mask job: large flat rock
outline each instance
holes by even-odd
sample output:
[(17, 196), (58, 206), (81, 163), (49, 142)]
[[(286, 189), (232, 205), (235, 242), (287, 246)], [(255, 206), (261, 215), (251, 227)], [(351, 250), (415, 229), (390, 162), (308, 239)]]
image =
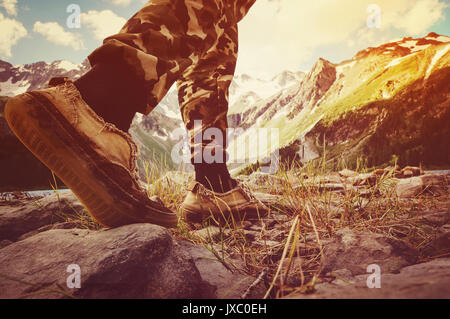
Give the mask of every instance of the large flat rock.
[(335, 299), (379, 299), (383, 298), (400, 299), (446, 299), (450, 298), (450, 258), (441, 258), (427, 262), (405, 267), (397, 274), (381, 273), (380, 288), (368, 288), (367, 281), (369, 274), (352, 277), (346, 277), (337, 279), (330, 283), (321, 283), (316, 285), (314, 293), (310, 294), (303, 294), (291, 295), (290, 298)]
[[(161, 227), (149, 224), (135, 224), (109, 230), (95, 231), (74, 229), (70, 230), (50, 230), (12, 244), (0, 250), (0, 273), (3, 278), (0, 282), (0, 298), (34, 297), (45, 298), (64, 298), (70, 295), (81, 298), (203, 298), (214, 297), (214, 287), (203, 281), (191, 255), (173, 240), (169, 231)], [(67, 267), (74, 264), (79, 266), (81, 271), (81, 288), (70, 289), (67, 285), (67, 278), (72, 274), (67, 272)]]
[(345, 228), (336, 232), (336, 234), (323, 248), (324, 255), (323, 270), (326, 273), (334, 270), (345, 269), (349, 270), (353, 275), (357, 275), (365, 273), (368, 266), (372, 264), (376, 264), (380, 266), (383, 272), (388, 273), (396, 272), (406, 266), (416, 263), (418, 256), (418, 251), (403, 241), (383, 235), (367, 232), (355, 231)]
[(196, 265), (200, 273), (202, 279), (215, 288), (214, 291), (214, 297), (220, 299), (241, 299), (244, 295), (249, 299), (262, 298), (267, 290), (263, 282), (260, 282), (253, 287), (253, 283), (255, 282), (255, 278), (238, 272), (237, 270), (232, 270), (228, 268), (213, 255), (210, 251), (203, 247), (194, 245), (184, 241), (181, 245), (185, 251), (189, 253), (193, 258)]
[(63, 192), (48, 196), (38, 200), (27, 200), (18, 206), (11, 205), (7, 206), (5, 205), (0, 207), (0, 241), (5, 240), (16, 241), (21, 236), (45, 226), (57, 223), (64, 222), (66, 216), (73, 216), (78, 214), (85, 209), (72, 192)]

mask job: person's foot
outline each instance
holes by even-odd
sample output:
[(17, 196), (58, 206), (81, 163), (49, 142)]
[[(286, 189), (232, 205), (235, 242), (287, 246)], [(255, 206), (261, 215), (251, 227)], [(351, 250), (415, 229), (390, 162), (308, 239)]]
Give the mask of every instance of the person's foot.
[(187, 223), (200, 223), (210, 218), (213, 221), (220, 223), (227, 221), (232, 217), (236, 220), (252, 220), (261, 218), (267, 216), (269, 208), (256, 198), (245, 184), (236, 181), (236, 187), (225, 193), (220, 193), (214, 192), (198, 182), (193, 182), (189, 187), (187, 196), (181, 207), (182, 211), (182, 216)]
[(225, 163), (218, 163), (206, 164), (195, 164), (195, 180), (201, 184), (208, 189), (214, 192), (219, 193), (224, 193), (229, 191), (233, 189), (237, 186), (237, 181), (231, 178), (230, 174), (227, 167)]
[(157, 202), (151, 201), (139, 183), (136, 164), (137, 148), (130, 135), (103, 120), (85, 103), (73, 82), (67, 81), (49, 89), (22, 94), (9, 100), (5, 107), (5, 117), (12, 130), (27, 148), (50, 169), (55, 172), (83, 203), (90, 214), (102, 225), (108, 227), (115, 227), (127, 224), (148, 222), (166, 227), (177, 227), (178, 219), (176, 214)]

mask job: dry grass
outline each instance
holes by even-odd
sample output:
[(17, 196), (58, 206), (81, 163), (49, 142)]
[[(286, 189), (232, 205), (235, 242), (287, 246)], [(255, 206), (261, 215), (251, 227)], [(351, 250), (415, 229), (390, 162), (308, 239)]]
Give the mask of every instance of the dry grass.
[[(278, 202), (271, 205), (272, 211), (269, 217), (253, 222), (230, 219), (224, 224), (215, 223), (213, 219), (202, 225), (189, 225), (180, 219), (178, 228), (172, 230), (176, 238), (189, 241), (205, 247), (215, 255), (228, 269), (263, 279), (268, 287), (266, 298), (277, 298), (300, 292), (307, 293), (314, 290), (314, 286), (323, 276), (321, 265), (323, 243), (333, 236), (337, 230), (347, 227), (354, 230), (374, 232), (405, 240), (420, 250), (429, 243), (437, 230), (420, 221), (421, 212), (442, 208), (449, 209), (449, 194), (442, 197), (424, 196), (406, 200), (398, 198), (395, 191), (395, 180), (391, 172), (380, 177), (368, 191), (361, 192), (352, 187), (346, 187), (340, 192), (324, 190), (316, 186), (324, 184), (327, 178), (337, 175), (327, 171), (326, 166), (321, 164), (309, 165), (302, 168), (292, 167), (282, 167), (275, 176), (277, 182), (252, 187), (255, 191), (262, 190), (266, 193), (278, 195)], [(183, 177), (180, 182), (165, 177), (166, 170), (148, 164), (146, 170), (149, 197), (157, 195), (166, 206), (180, 214), (180, 206), (185, 197), (188, 174), (180, 173)], [(84, 211), (78, 214), (67, 217), (67, 221), (76, 222), (81, 228), (100, 229), (98, 225)], [(218, 227), (219, 232), (200, 237), (195, 235), (195, 231), (212, 225)], [(369, 170), (362, 165), (357, 169), (360, 174)]]
[[(279, 202), (272, 206), (272, 213), (268, 218), (255, 222), (257, 234), (250, 238), (246, 229), (248, 223), (231, 220), (225, 225), (214, 224), (219, 228), (219, 235), (198, 237), (194, 235), (194, 231), (210, 225), (187, 225), (181, 220), (179, 228), (173, 232), (178, 238), (188, 240), (206, 247), (223, 263), (230, 269), (236, 269), (257, 278), (264, 271), (266, 284), (270, 287), (265, 297), (275, 298), (294, 293), (311, 291), (321, 275), (322, 242), (332, 237), (336, 231), (345, 227), (358, 231), (369, 231), (404, 240), (420, 250), (434, 237), (436, 230), (422, 222), (420, 218), (422, 212), (443, 207), (442, 197), (424, 196), (406, 200), (398, 198), (395, 191), (395, 180), (392, 171), (378, 178), (375, 184), (366, 191), (361, 192), (352, 187), (347, 187), (341, 192), (322, 190), (315, 185), (325, 183), (327, 176), (337, 176), (326, 170), (324, 165), (308, 165), (302, 168), (289, 167), (280, 169), (276, 176), (281, 183), (261, 185), (265, 193), (278, 195)], [(155, 193), (168, 205), (179, 213), (178, 209), (186, 193), (180, 183), (159, 183)], [(367, 167), (361, 166), (358, 173), (364, 173), (368, 171)], [(287, 283), (287, 278), (295, 278), (295, 285)], [(258, 187), (253, 188), (258, 192)], [(444, 196), (447, 201), (449, 196)]]

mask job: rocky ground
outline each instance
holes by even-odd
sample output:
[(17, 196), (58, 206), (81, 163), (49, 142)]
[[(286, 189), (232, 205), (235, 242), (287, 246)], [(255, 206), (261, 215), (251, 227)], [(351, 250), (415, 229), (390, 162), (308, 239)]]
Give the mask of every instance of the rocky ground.
[[(91, 219), (71, 192), (62, 192), (41, 198), (29, 198), (18, 193), (5, 196), (0, 201), (0, 298), (69, 298), (349, 298), (450, 298), (450, 204), (449, 173), (426, 174), (420, 169), (391, 167), (368, 173), (358, 173), (349, 170), (324, 174), (302, 170), (283, 171), (276, 175), (268, 175), (256, 172), (248, 176), (240, 176), (272, 210), (269, 217), (256, 221), (246, 221), (224, 225), (190, 225), (180, 222), (178, 229), (168, 230), (151, 224), (136, 224), (108, 230), (102, 228)], [(178, 209), (192, 175), (178, 172), (170, 172), (147, 187), (149, 192), (174, 210)], [(67, 288), (67, 266), (77, 264), (81, 271), (81, 288)], [(368, 265), (376, 265), (380, 271), (380, 288), (368, 288), (368, 281), (373, 282), (373, 269)]]

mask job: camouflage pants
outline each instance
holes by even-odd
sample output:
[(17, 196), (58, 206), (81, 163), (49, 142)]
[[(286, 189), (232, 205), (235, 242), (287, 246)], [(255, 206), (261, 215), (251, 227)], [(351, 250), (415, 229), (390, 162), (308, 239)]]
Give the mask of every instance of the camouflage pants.
[[(256, 0), (152, 0), (129, 20), (119, 33), (104, 40), (104, 44), (88, 57), (92, 66), (99, 63), (124, 63), (132, 70), (139, 82), (142, 81), (148, 93), (146, 107), (137, 111), (148, 115), (162, 99), (173, 84), (177, 82), (182, 117), (190, 134), (192, 150), (199, 149), (194, 147), (194, 121), (202, 120), (201, 132), (212, 127), (225, 132), (227, 125), (227, 117), (229, 88), (234, 75), (238, 50), (238, 31), (237, 24), (246, 14)], [(203, 147), (211, 141), (202, 141)]]

